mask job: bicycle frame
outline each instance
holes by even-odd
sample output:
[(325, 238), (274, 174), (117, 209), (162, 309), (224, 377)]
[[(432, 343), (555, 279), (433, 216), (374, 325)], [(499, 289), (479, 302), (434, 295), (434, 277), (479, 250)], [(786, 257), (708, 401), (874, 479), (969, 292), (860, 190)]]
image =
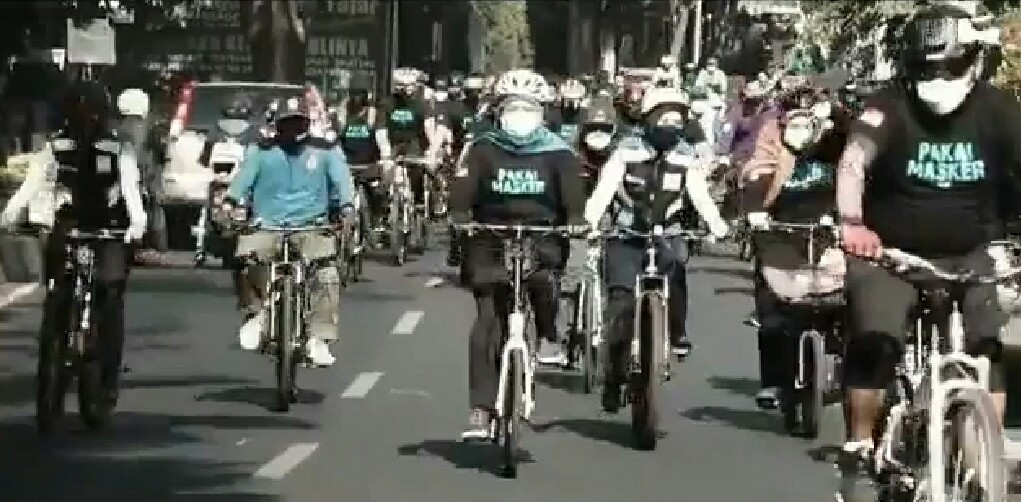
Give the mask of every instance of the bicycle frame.
[(604, 320), (602, 315), (603, 307), (603, 301), (602, 294), (603, 290), (602, 277), (600, 271), (603, 251), (600, 245), (590, 245), (586, 251), (585, 274), (583, 278), (586, 290), (591, 293), (589, 298), (581, 298), (582, 303), (591, 299), (595, 305), (588, 305), (583, 303), (582, 308), (592, 308), (600, 315), (591, 316), (592, 326), (586, 326), (592, 337), (589, 343), (595, 348), (602, 344), (602, 335), (604, 327)]
[(71, 313), (72, 317), (68, 324), (69, 345), (73, 346), (78, 356), (84, 356), (86, 351), (85, 334), (90, 332), (92, 325), (92, 307), (95, 260), (95, 252), (87, 242), (80, 241), (67, 244), (66, 249), (68, 258), (65, 270), (74, 276), (74, 282), (72, 292), (75, 307)]
[[(535, 369), (535, 362), (530, 355), (530, 348), (525, 336), (525, 328), (527, 319), (523, 283), (525, 253), (522, 230), (518, 229), (513, 241), (505, 247), (511, 265), (511, 283), (513, 294), (513, 304), (508, 319), (508, 334), (503, 346), (501, 357), (501, 368), (507, 368), (514, 353), (519, 352), (524, 363), (523, 396), (523, 418), (528, 421), (535, 407), (534, 397), (532, 392)], [(497, 394), (495, 404), (497, 416), (504, 416), (509, 410), (504, 410), (504, 397), (507, 391), (507, 372), (501, 370), (499, 378)]]

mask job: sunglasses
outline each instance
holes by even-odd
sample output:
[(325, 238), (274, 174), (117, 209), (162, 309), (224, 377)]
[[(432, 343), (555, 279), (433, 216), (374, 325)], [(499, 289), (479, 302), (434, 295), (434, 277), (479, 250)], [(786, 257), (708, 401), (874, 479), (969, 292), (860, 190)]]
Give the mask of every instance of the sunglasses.
[(974, 65), (974, 58), (964, 54), (963, 56), (953, 57), (937, 60), (916, 62), (911, 69), (911, 74), (920, 80), (925, 81), (939, 79), (958, 79), (965, 76)]

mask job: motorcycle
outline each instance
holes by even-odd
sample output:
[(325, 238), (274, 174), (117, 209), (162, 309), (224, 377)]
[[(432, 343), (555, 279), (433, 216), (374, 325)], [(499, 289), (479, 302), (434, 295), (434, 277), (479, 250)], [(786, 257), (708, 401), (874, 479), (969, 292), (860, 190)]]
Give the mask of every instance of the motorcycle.
[(197, 222), (192, 228), (192, 234), (196, 240), (194, 264), (198, 268), (204, 265), (209, 255), (221, 259), (223, 268), (229, 268), (233, 262), (236, 241), (214, 222), (213, 214), (222, 204), (231, 182), (242, 162), (246, 147), (242, 142), (241, 136), (250, 128), (249, 121), (238, 119), (222, 119), (216, 124), (222, 136), (217, 142), (207, 142), (203, 155), (204, 165), (213, 170), (213, 176), (208, 186), (208, 194), (206, 203), (201, 209)]

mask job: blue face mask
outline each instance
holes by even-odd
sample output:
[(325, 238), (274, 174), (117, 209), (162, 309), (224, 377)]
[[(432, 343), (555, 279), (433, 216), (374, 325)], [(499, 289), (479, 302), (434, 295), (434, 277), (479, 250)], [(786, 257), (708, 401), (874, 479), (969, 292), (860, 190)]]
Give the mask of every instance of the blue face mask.
[(646, 137), (649, 143), (658, 151), (666, 151), (672, 149), (682, 139), (682, 130), (680, 126), (674, 125), (658, 125), (648, 127), (646, 131)]

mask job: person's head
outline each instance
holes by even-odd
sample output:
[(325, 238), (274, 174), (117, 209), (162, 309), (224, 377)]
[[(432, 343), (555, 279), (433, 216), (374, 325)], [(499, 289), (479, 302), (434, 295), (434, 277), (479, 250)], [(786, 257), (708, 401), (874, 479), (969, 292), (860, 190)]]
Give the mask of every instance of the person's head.
[(404, 98), (410, 98), (416, 93), (419, 84), (418, 80), (419, 72), (412, 68), (397, 68), (393, 74), (392, 78), (393, 82), (393, 93), (395, 97)]
[(369, 75), (365, 73), (359, 72), (352, 75), (349, 81), (347, 93), (348, 93), (347, 100), (348, 107), (354, 110), (360, 110), (368, 106), (371, 102), (372, 94), (374, 85)]
[(752, 113), (760, 107), (765, 100), (766, 95), (766, 91), (759, 82), (753, 80), (746, 83), (743, 89), (742, 88), (741, 99), (742, 105), (746, 114)]
[(221, 115), (224, 119), (241, 120), (248, 120), (252, 115), (254, 106), (250, 93), (239, 92), (229, 96), (224, 100)]
[(649, 142), (658, 150), (663, 151), (673, 148), (680, 141), (684, 127), (688, 119), (689, 111), (689, 100), (687, 94), (671, 89), (660, 88), (662, 89), (650, 89), (645, 96), (641, 107), (644, 124)]
[(581, 82), (575, 79), (568, 79), (561, 84), (559, 92), (561, 103), (564, 110), (572, 111), (576, 111), (580, 110), (582, 102), (586, 94), (586, 88)]
[(450, 73), (449, 80), (449, 88), (448, 92), (452, 100), (459, 100), (463, 98), (463, 90), (465, 77), (463, 73), (458, 71)]
[(960, 107), (983, 74), (983, 63), (987, 49), (998, 42), (999, 34), (997, 29), (986, 25), (966, 10), (950, 4), (939, 4), (920, 11), (913, 17), (906, 30), (906, 47), (904, 63), (905, 77), (920, 102), (937, 115), (947, 115)]
[(632, 122), (640, 122), (643, 117), (642, 103), (646, 92), (646, 88), (638, 82), (629, 82), (623, 88), (623, 92), (620, 98), (620, 110), (622, 115), (628, 120)]
[(448, 100), (449, 96), (449, 81), (447, 77), (443, 76), (437, 76), (432, 80), (431, 87), (433, 91), (433, 99), (437, 102), (444, 102)]
[(307, 138), (311, 122), (308, 104), (304, 95), (300, 95), (279, 101), (275, 115), (275, 126), (278, 142), (283, 145), (292, 145), (300, 142)]
[(706, 61), (705, 68), (710, 71), (714, 71), (719, 69), (719, 62), (718, 58), (714, 57), (709, 57)]
[(110, 95), (102, 85), (96, 82), (82, 81), (71, 85), (64, 97), (62, 105), (63, 116), (72, 135), (89, 136), (97, 133), (107, 126), (111, 117), (112, 109)]
[(832, 113), (831, 104), (823, 95), (812, 88), (806, 86), (791, 90), (780, 98), (778, 105), (781, 114), (780, 118), (781, 136), (784, 143), (791, 150), (797, 152), (804, 151), (819, 141), (826, 129)]
[(500, 76), (494, 85), (494, 92), (500, 101), (497, 111), (497, 117), (499, 126), (502, 131), (513, 137), (521, 139), (529, 137), (533, 134), (542, 126), (544, 117), (543, 100), (547, 85), (543, 77), (528, 69), (514, 69), (506, 72)]
[(660, 59), (660, 66), (662, 69), (669, 70), (677, 67), (677, 58), (670, 54), (665, 54)]
[(599, 103), (594, 103), (585, 110), (580, 129), (581, 146), (587, 153), (601, 155), (608, 154), (613, 142), (616, 131), (617, 118), (612, 103), (602, 98)]
[(143, 118), (148, 115), (150, 104), (149, 96), (142, 89), (127, 89), (118, 96), (117, 103), (117, 108), (122, 116), (133, 116)]
[(473, 103), (478, 101), (481, 97), (485, 88), (485, 78), (478, 74), (471, 74), (464, 79), (463, 86), (466, 101), (472, 102)]

